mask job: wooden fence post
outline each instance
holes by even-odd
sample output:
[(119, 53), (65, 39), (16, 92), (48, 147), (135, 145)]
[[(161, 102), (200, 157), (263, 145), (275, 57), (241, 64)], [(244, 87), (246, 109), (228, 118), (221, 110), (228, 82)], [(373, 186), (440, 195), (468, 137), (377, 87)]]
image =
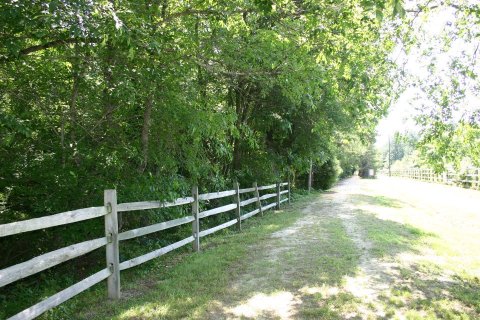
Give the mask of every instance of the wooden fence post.
[(108, 240), (106, 247), (106, 258), (107, 266), (113, 273), (107, 278), (108, 296), (111, 299), (119, 299), (121, 294), (120, 291), (120, 280), (119, 257), (118, 225), (117, 198), (116, 190), (104, 190), (104, 204), (107, 209), (107, 213), (105, 216), (105, 233)]
[(310, 193), (311, 192), (313, 176), (313, 162), (314, 161), (310, 160), (310, 166), (308, 178), (308, 193)]
[(255, 182), (254, 181), (253, 186), (255, 189), (255, 196), (257, 199), (257, 207), (262, 217), (263, 215), (262, 207), (261, 203), (259, 193), (257, 182)]
[(279, 210), (280, 208), (280, 183), (277, 183), (276, 188), (277, 192), (276, 199), (276, 209)]
[(198, 186), (193, 186), (192, 189), (192, 195), (193, 199), (192, 206), (192, 215), (194, 219), (192, 223), (192, 236), (194, 237), (193, 246), (193, 250), (196, 252), (200, 251), (200, 239), (199, 234), (200, 230), (199, 215), (199, 207), (198, 190)]
[(288, 181), (288, 186), (287, 184), (288, 188), (288, 204), (292, 203), (291, 202), (291, 195), (290, 191), (291, 193), (290, 181)]
[(234, 196), (236, 207), (237, 223), (238, 230), (241, 231), (241, 212), (240, 199), (239, 184), (236, 180), (234, 183), (234, 188), (235, 194)]

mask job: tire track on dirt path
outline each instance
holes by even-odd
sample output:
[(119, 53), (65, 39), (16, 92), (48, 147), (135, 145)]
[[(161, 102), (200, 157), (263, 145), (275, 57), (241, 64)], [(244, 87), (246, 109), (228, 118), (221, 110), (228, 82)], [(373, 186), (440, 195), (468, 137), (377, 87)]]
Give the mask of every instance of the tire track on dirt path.
[[(355, 222), (354, 205), (349, 198), (349, 188), (356, 184), (355, 179), (349, 179), (319, 197), (302, 209), (302, 217), (289, 227), (274, 233), (265, 241), (250, 248), (252, 253), (245, 271), (232, 281), (229, 296), (215, 302), (214, 310), (210, 314), (210, 319), (235, 319), (239, 318), (272, 319), (285, 319), (302, 318), (303, 309), (322, 307), (322, 303), (348, 293), (371, 303), (364, 305), (365, 310), (351, 310), (346, 313), (338, 312), (342, 318), (364, 318), (363, 315), (371, 315), (384, 316), (384, 311), (377, 301), (378, 294), (388, 287), (388, 278), (382, 270), (386, 266), (373, 259), (369, 252), (371, 245), (365, 238), (361, 229)], [(323, 270), (322, 260), (346, 263), (349, 257), (341, 255), (350, 255), (354, 256), (347, 276), (339, 269), (337, 277), (328, 283), (322, 282), (322, 272), (333, 272)], [(335, 247), (338, 240), (338, 232), (343, 233), (352, 250), (347, 252)], [(320, 304), (316, 300), (312, 308), (309, 298), (316, 295), (322, 297)], [(336, 223), (340, 231), (333, 233), (329, 224)], [(346, 287), (340, 286), (344, 279), (346, 279)], [(359, 261), (358, 267), (354, 262), (358, 255)], [(323, 248), (327, 243), (331, 246), (327, 250)], [(356, 266), (360, 272), (356, 272)]]
[[(354, 183), (355, 179), (349, 179), (337, 187), (339, 200), (343, 205), (343, 209), (338, 215), (341, 219), (347, 233), (354, 243), (359, 253), (360, 262), (357, 273), (354, 277), (350, 276), (346, 276), (345, 289), (356, 297), (362, 299), (365, 303), (369, 304), (376, 316), (381, 317), (385, 317), (386, 313), (384, 308), (384, 304), (379, 300), (380, 295), (390, 289), (390, 285), (395, 282), (391, 275), (395, 273), (399, 266), (395, 263), (381, 261), (373, 257), (371, 253), (373, 245), (367, 236), (365, 230), (358, 224), (356, 215), (359, 211), (358, 207), (354, 202), (352, 195), (363, 194), (358, 184)], [(362, 313), (366, 316), (369, 312), (366, 308)]]

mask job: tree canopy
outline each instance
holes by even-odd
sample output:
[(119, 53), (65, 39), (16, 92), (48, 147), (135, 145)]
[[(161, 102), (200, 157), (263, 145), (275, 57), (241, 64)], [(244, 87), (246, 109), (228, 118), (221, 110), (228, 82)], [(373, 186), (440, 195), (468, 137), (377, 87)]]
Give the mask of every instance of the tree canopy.
[(415, 49), (421, 53), (421, 57), (426, 69), (425, 74), (415, 70), (416, 74), (412, 75), (413, 83), (421, 92), (418, 108), (417, 124), (420, 126), (418, 150), (423, 161), (429, 166), (440, 172), (448, 168), (458, 170), (462, 167), (480, 166), (480, 152), (478, 146), (480, 142), (480, 84), (479, 80), (480, 72), (480, 67), (478, 63), (480, 26), (480, 6), (477, 1), (461, 0), (463, 1), (431, 1), (419, 2), (416, 10), (412, 10), (416, 17), (420, 15), (427, 24), (438, 23), (435, 32), (423, 32), (421, 22), (412, 26), (416, 33)]
[[(22, 220), (84, 207), (102, 205), (103, 189), (117, 188), (120, 202), (151, 200), (168, 200), (189, 195), (193, 184), (199, 185), (200, 192), (231, 189), (235, 179), (243, 186), (293, 180), (298, 187), (313, 161), (319, 187), (328, 188), (340, 174), (351, 175), (371, 154), (375, 125), (385, 113), (391, 99), (397, 68), (390, 54), (406, 33), (401, 17), (405, 14), (401, 0), (314, 0), (235, 0), (231, 1), (113, 0), (48, 1), (4, 0), (0, 5), (0, 223)], [(0, 242), (3, 267), (20, 262), (52, 249), (105, 234), (101, 224), (88, 221), (68, 226), (45, 230)], [(184, 212), (168, 208), (136, 215), (124, 215), (120, 228), (140, 226), (184, 216)], [(179, 230), (125, 244), (122, 255), (164, 245), (182, 236), (186, 229)], [(13, 288), (8, 292), (11, 302), (0, 309), (0, 317), (16, 311), (15, 298), (23, 291)], [(92, 268), (102, 259), (86, 258)], [(43, 294), (33, 290), (29, 294), (35, 299)]]
[(198, 183), (211, 188), (217, 188), (234, 178), (246, 183), (255, 180), (275, 180), (279, 177), (305, 171), (311, 158), (321, 163), (337, 156), (348, 140), (355, 139), (367, 143), (372, 140), (374, 126), (386, 109), (394, 66), (388, 55), (394, 47), (392, 20), (384, 19), (402, 7), (397, 2), (369, 1), (201, 1), (56, 1), (26, 1), (6, 1), (1, 4), (0, 57), (0, 117), (1, 189), (9, 208), (41, 214), (66, 207), (80, 206), (99, 198), (104, 187), (118, 187), (123, 198), (135, 197), (152, 190), (178, 193), (186, 191), (188, 183)]

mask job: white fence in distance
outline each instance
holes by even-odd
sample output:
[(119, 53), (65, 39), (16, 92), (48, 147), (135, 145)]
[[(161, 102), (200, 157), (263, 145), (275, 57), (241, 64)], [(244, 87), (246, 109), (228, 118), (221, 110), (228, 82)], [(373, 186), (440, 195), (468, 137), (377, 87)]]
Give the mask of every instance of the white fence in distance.
[(431, 169), (417, 169), (395, 170), (391, 171), (391, 176), (399, 177), (408, 178), (416, 180), (428, 182), (439, 183), (473, 189), (480, 190), (480, 169), (476, 168), (472, 168), (462, 172), (446, 171), (440, 174), (436, 173)]

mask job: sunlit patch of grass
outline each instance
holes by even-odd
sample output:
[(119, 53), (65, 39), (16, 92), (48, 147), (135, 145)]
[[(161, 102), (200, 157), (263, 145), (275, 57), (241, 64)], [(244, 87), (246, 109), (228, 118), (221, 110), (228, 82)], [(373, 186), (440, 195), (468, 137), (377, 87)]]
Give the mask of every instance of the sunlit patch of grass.
[[(405, 317), (404, 318), (408, 320), (432, 320), (437, 319), (436, 315), (435, 314), (433, 311), (415, 310), (409, 310), (405, 313)], [(398, 319), (400, 318), (395, 318)]]
[(364, 204), (386, 207), (387, 208), (402, 208), (406, 205), (400, 200), (380, 195), (352, 194), (354, 195), (350, 195), (350, 199), (355, 203), (359, 205)]
[(404, 251), (413, 251), (418, 252), (421, 245), (435, 236), (434, 234), (422, 230), (416, 227), (407, 224), (403, 224), (393, 221), (381, 219), (377, 219), (374, 215), (366, 211), (358, 210), (356, 215), (356, 219), (358, 223), (363, 229), (368, 240), (372, 242), (373, 246), (371, 251), (375, 256), (380, 258)]
[(344, 319), (346, 315), (360, 315), (359, 307), (364, 303), (358, 298), (349, 293), (340, 291), (335, 294), (326, 296), (319, 293), (304, 299), (304, 303), (306, 305), (299, 309), (298, 318), (303, 319), (303, 318), (310, 319)]
[[(356, 221), (361, 227), (366, 237), (371, 244), (370, 252), (375, 258), (401, 264), (397, 275), (393, 276), (395, 283), (392, 289), (383, 293), (380, 298), (385, 307), (387, 318), (425, 319), (480, 319), (480, 284), (476, 282), (475, 266), (479, 263), (475, 253), (479, 245), (470, 240), (472, 229), (458, 222), (462, 215), (448, 218), (429, 211), (414, 209), (407, 210), (399, 206), (394, 206), (394, 210), (390, 210), (392, 202), (373, 195), (368, 198), (368, 205), (376, 209), (369, 212), (368, 207), (362, 206), (362, 210), (357, 210)], [(361, 204), (366, 202), (365, 198), (357, 197), (357, 203)], [(382, 207), (389, 207), (388, 211), (382, 212)], [(464, 247), (458, 244), (465, 243)]]

